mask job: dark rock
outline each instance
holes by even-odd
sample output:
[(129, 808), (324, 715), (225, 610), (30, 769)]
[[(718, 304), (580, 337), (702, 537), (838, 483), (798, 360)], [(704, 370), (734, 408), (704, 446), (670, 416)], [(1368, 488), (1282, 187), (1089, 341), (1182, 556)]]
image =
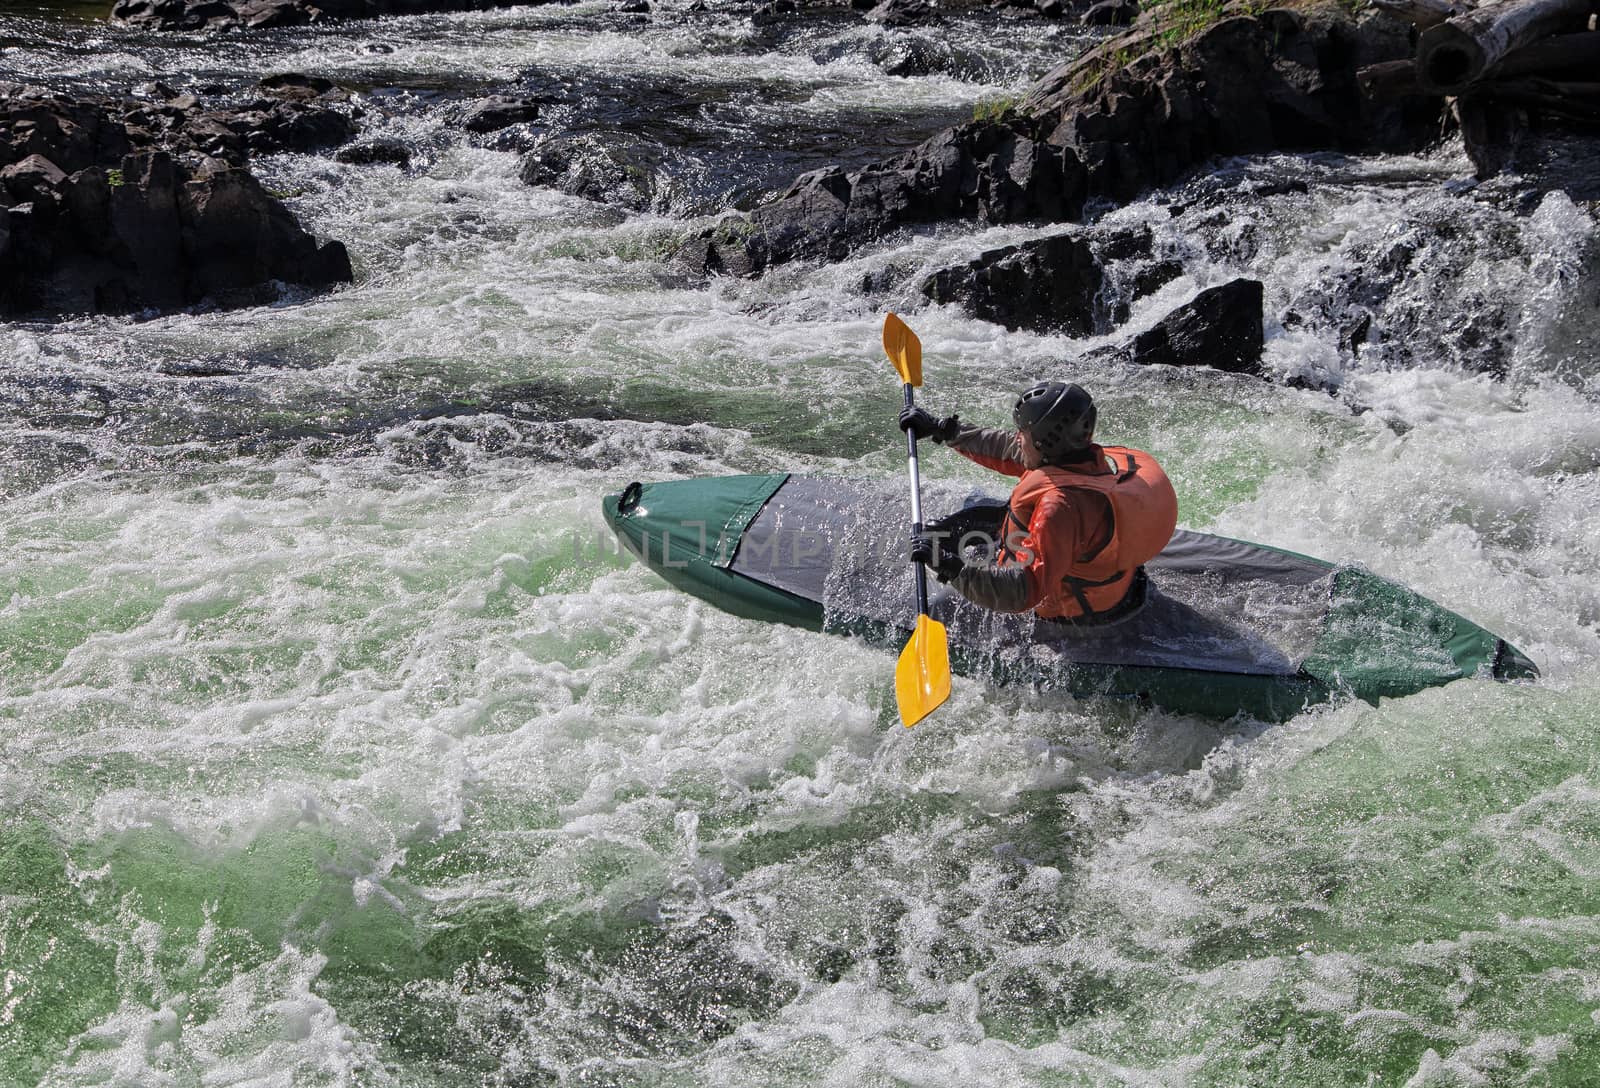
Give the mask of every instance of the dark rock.
[(746, 228), (704, 233), (684, 248), (688, 267), (759, 272), (770, 264), (800, 258), (835, 259), (897, 227), (963, 218), (992, 222), (1075, 219), (1088, 196), (1125, 203), (1153, 186), (1170, 184), (1212, 157), (1283, 150), (1410, 151), (1435, 139), (1439, 101), (1411, 98), (1403, 105), (1365, 100), (1354, 77), (1357, 66), (1409, 56), (1409, 44), (1380, 18), (1354, 19), (1336, 3), (1261, 11), (1249, 0), (1229, 0), (1219, 21), (1195, 36), (1174, 35), (1159, 8), (1138, 26), (1053, 71), (1038, 82), (1011, 117), (956, 126), (906, 153), (854, 172), (822, 171), (799, 177), (783, 195), (750, 213)]
[(1151, 256), (1155, 237), (1148, 226), (1140, 226), (1132, 229), (1098, 229), (1096, 238), (1097, 254), (1104, 261), (1121, 261)]
[(536, 99), (496, 95), (486, 98), (475, 103), (462, 115), (460, 124), (468, 131), (476, 133), (487, 133), (515, 124), (533, 121), (538, 117), (538, 103)]
[(286, 151), (305, 152), (338, 145), (354, 137), (355, 126), (350, 117), (342, 112), (295, 101), (254, 103), (256, 109), (248, 109), (223, 121), (236, 132), (243, 131), (245, 145), (250, 154), (266, 154)]
[(1139, 7), (1135, 0), (1100, 0), (1085, 11), (1081, 18), (1083, 24), (1093, 26), (1129, 26), (1136, 20), (1139, 14)]
[(1136, 336), (1127, 350), (1131, 361), (1143, 365), (1206, 366), (1233, 373), (1260, 374), (1260, 359), (1264, 344), (1263, 315), (1264, 288), (1260, 282), (1241, 278), (1201, 292), (1195, 299), (1164, 317), (1155, 327)]
[(347, 145), (339, 149), (333, 158), (342, 163), (362, 165), (384, 163), (407, 167), (410, 162), (410, 149), (398, 139), (380, 138)]
[[(271, 298), (277, 281), (317, 286), (351, 279), (348, 255), (338, 242), (320, 246), (247, 171), (205, 157), (201, 144), (216, 139), (242, 140), (227, 122), (247, 125), (259, 120), (201, 113), (190, 102), (170, 102), (159, 109), (97, 96), (78, 98), (8, 85), (0, 88), (0, 182), (9, 200), (28, 198), (6, 211), (4, 244), (0, 246), (0, 314), (37, 316), (175, 308), (210, 299), (225, 304)], [(272, 107), (306, 108), (292, 103), (268, 103)]]
[(656, 177), (663, 154), (662, 149), (638, 137), (620, 133), (592, 134), (549, 138), (524, 158), (519, 173), (521, 180), (530, 186), (551, 187), (588, 200), (639, 210), (651, 208), (658, 200)]
[(1070, 12), (1070, 5), (1063, 0), (1035, 0), (1034, 7), (1044, 17), (1054, 19), (1062, 19)]
[(612, 9), (616, 12), (626, 14), (648, 14), (652, 10), (648, 0), (624, 0)]
[[(365, 18), (393, 14), (415, 14), (432, 11), (477, 10), (495, 3), (510, 4), (519, 0), (225, 0), (116, 0), (110, 14), (111, 21), (128, 25), (146, 26), (162, 30), (192, 30), (246, 27), (258, 28), (299, 25), (333, 19)], [(531, 5), (551, 0), (520, 0)]]
[(794, 0), (772, 0), (757, 8), (750, 14), (751, 22), (757, 26), (764, 26), (777, 22), (798, 11), (798, 7)]
[(300, 73), (280, 73), (262, 78), (256, 85), (264, 94), (279, 98), (303, 101), (320, 98), (348, 98), (347, 94), (329, 80)]
[(1184, 272), (1183, 264), (1175, 259), (1165, 259), (1148, 264), (1135, 273), (1132, 285), (1132, 296), (1135, 300), (1152, 294), (1167, 284), (1181, 277)]
[(232, 7), (236, 21), (251, 28), (266, 28), (305, 25), (313, 21), (321, 11), (302, 0), (233, 0)]
[(959, 303), (971, 316), (1003, 325), (1010, 330), (1023, 329), (1083, 336), (1094, 330), (1093, 307), (1102, 283), (1102, 268), (1089, 244), (1078, 235), (1060, 234), (984, 253), (966, 265), (940, 270), (925, 280), (920, 291), (937, 303)]
[(1127, 322), (1133, 302), (1152, 293), (1183, 274), (1182, 262), (1169, 257), (1158, 257), (1154, 251), (1154, 235), (1148, 226), (1140, 226), (1133, 229), (1106, 229), (1098, 226), (1091, 234), (1091, 241), (1105, 274), (1105, 283), (1096, 302), (1096, 332), (1104, 332)]
[[(1372, 38), (1337, 6), (1270, 10), (1251, 16), (1244, 5), (1233, 5), (1234, 14), (1167, 52), (1155, 46), (1159, 23), (1111, 40), (1082, 61), (1062, 66), (1045, 77), (1024, 100), (1023, 110), (1059, 118), (1050, 140), (1076, 148), (1088, 167), (1090, 192), (1124, 202), (1153, 185), (1166, 184), (1211, 156), (1282, 150), (1414, 150), (1433, 138), (1437, 125), (1422, 123), (1395, 105), (1369, 102), (1361, 95), (1354, 74), (1358, 64), (1405, 57), (1408, 48), (1389, 58), (1384, 51), (1401, 49), (1396, 39)], [(1110, 70), (1092, 80), (1096, 66)]]
[(938, 20), (937, 14), (925, 0), (883, 0), (866, 13), (865, 19), (890, 27), (902, 27), (930, 23)]
[[(856, 246), (903, 226), (963, 216), (998, 223), (1035, 219), (1054, 221), (1076, 218), (1084, 198), (1082, 168), (1071, 151), (1044, 143), (1025, 120), (1012, 117), (999, 121), (974, 121), (949, 130), (901, 156), (848, 175), (836, 167), (800, 176), (782, 197), (749, 213), (747, 228), (732, 232), (722, 228), (703, 234), (686, 247), (681, 257), (691, 271), (725, 271), (740, 267), (751, 275), (774, 263), (800, 258), (840, 259)], [(743, 253), (727, 253), (728, 245), (739, 245)]]
[(889, 75), (911, 77), (928, 75), (943, 69), (941, 62), (948, 54), (948, 48), (920, 36), (895, 36), (886, 41), (874, 43), (869, 50), (870, 57), (879, 68)]
[(67, 181), (67, 175), (53, 162), (41, 155), (34, 154), (0, 169), (0, 188), (10, 194), (10, 203), (38, 202), (44, 200), (57, 201), (60, 188)]

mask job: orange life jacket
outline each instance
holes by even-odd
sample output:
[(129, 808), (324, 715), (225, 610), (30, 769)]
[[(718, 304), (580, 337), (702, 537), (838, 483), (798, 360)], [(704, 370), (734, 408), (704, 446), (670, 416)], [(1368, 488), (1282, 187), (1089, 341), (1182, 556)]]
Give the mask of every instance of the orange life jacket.
[(1049, 550), (1050, 541), (1038, 538), (1033, 519), (1038, 504), (1046, 495), (1058, 491), (1090, 491), (1104, 496), (1111, 506), (1110, 537), (1086, 554), (1056, 557), (1048, 569), (1065, 572), (1055, 585), (1045, 585), (1035, 612), (1044, 618), (1077, 618), (1110, 611), (1123, 601), (1140, 566), (1160, 553), (1171, 539), (1177, 523), (1177, 499), (1169, 478), (1149, 453), (1122, 447), (1104, 447), (1098, 473), (1049, 465), (1025, 472), (1010, 496), (1003, 555), (1015, 561), (1027, 560), (1024, 550)]

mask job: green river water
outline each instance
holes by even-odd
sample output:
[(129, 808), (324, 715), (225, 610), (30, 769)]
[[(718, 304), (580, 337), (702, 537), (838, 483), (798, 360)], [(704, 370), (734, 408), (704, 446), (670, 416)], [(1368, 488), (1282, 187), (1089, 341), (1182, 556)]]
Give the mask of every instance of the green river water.
[[(1469, 170), (1454, 150), (1406, 159), (1283, 158), (1227, 165), (1188, 211), (1163, 193), (1112, 214), (1185, 257), (1186, 275), (1133, 309), (1137, 329), (1212, 282), (1248, 273), (1267, 283), (1270, 371), (1338, 378), (1343, 397), (1224, 375), (1073, 363), (1090, 342), (1011, 332), (918, 301), (913, 274), (888, 298), (862, 294), (866, 274), (942, 267), (1043, 230), (965, 225), (875, 245), (842, 265), (785, 267), (755, 282), (684, 283), (664, 257), (697, 221), (617, 211), (517, 181), (517, 155), (469, 143), (429, 94), (538, 68), (603, 80), (642, 72), (735, 104), (743, 123), (818, 132), (812, 158), (891, 127), (906, 142), (1027, 83), (1069, 44), (1026, 25), (959, 24), (950, 34), (993, 62), (979, 74), (891, 78), (861, 57), (879, 30), (841, 17), (776, 46), (742, 21), (626, 23), (595, 5), (387, 21), (367, 28), (166, 40), (8, 6), (1, 64), (64, 87), (295, 69), (404, 91), (367, 123), (423, 149), (411, 171), (284, 155), (256, 166), (312, 229), (351, 245), (355, 287), (247, 310), (0, 328), (0, 1086), (932, 1085), (1600, 1086), (1600, 413), (1596, 413), (1597, 235), (1591, 214), (1556, 192), (1520, 208), (1449, 185)], [(911, 732), (896, 724), (890, 656), (841, 638), (744, 622), (678, 593), (623, 554), (605, 531), (598, 500), (630, 480), (789, 469), (891, 478), (903, 471), (895, 383), (875, 344), (884, 308), (902, 311), (925, 345), (929, 404), (998, 425), (1016, 389), (1042, 374), (1073, 376), (1097, 395), (1103, 437), (1157, 452), (1176, 482), (1183, 524), (1371, 567), (1508, 637), (1545, 670), (1533, 686), (1466, 681), (1378, 706), (1338, 702), (1272, 728), (957, 681), (950, 704)], [(1411, 354), (1340, 357), (1332, 325), (1283, 319), (1308, 292), (1356, 278), (1396, 238), (1416, 248), (1412, 274), (1379, 307)], [(1484, 317), (1499, 331), (1503, 379), (1480, 374), (1456, 333)], [(1006, 483), (935, 449), (923, 472), (1001, 493)], [(1307, 182), (1252, 198), (1240, 178)]]

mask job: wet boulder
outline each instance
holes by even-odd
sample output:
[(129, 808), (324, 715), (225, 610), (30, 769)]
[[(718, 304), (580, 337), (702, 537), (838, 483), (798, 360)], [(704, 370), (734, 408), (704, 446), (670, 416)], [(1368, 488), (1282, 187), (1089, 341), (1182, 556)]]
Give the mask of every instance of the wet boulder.
[(132, 149), (126, 125), (99, 101), (74, 99), (40, 88), (0, 82), (0, 165), (8, 165), (34, 155), (42, 156), (69, 174), (98, 162), (115, 162)]
[(933, 302), (959, 304), (969, 315), (1014, 329), (1025, 329), (1083, 337), (1094, 330), (1094, 305), (1102, 284), (1102, 268), (1090, 244), (1077, 234), (1063, 233), (984, 253), (964, 265), (943, 269), (926, 278), (920, 289)]
[(801, 175), (779, 199), (751, 211), (741, 227), (725, 223), (690, 240), (680, 252), (680, 261), (693, 272), (706, 273), (740, 268), (753, 275), (772, 264), (799, 258), (839, 260), (856, 247), (897, 228), (955, 218), (974, 218), (994, 224), (1034, 219), (1058, 222), (1079, 216), (1085, 191), (1081, 165), (1069, 150), (1047, 144), (1025, 118), (1009, 117), (996, 121), (974, 121), (952, 128), (900, 156), (849, 174), (836, 167)]
[(241, 25), (253, 28), (266, 28), (304, 25), (313, 21), (321, 11), (300, 0), (236, 0), (232, 5), (233, 14)]
[[(352, 279), (348, 255), (338, 241), (319, 244), (247, 170), (209, 155), (195, 141), (209, 131), (204, 123), (188, 129), (193, 104), (179, 101), (168, 109), (95, 96), (80, 99), (41, 90), (0, 86), (0, 209), (4, 210), (5, 239), (0, 248), (0, 313), (10, 316), (52, 317), (80, 313), (164, 310), (209, 300), (225, 306), (272, 298), (279, 282), (323, 286)], [(218, 134), (237, 135), (217, 121)]]
[(1435, 137), (1439, 104), (1378, 102), (1362, 94), (1354, 75), (1358, 67), (1406, 54), (1382, 17), (1357, 20), (1334, 3), (1254, 12), (1248, 5), (1234, 1), (1209, 28), (1171, 43), (1159, 14), (1046, 75), (1023, 100), (1023, 112), (1056, 119), (1049, 141), (1074, 148), (1088, 169), (1090, 193), (1124, 203), (1151, 187), (1169, 183), (1213, 156), (1288, 150), (1413, 151)]
[(348, 99), (348, 93), (328, 79), (296, 72), (286, 72), (267, 76), (257, 82), (257, 90), (264, 96), (297, 101), (321, 100), (326, 101), (343, 101)]
[(411, 152), (404, 142), (391, 138), (377, 138), (347, 145), (338, 150), (334, 157), (338, 162), (356, 165), (389, 164), (405, 167), (410, 164)]
[(882, 42), (875, 42), (868, 50), (873, 63), (887, 74), (894, 76), (924, 76), (948, 68), (949, 48), (926, 37), (909, 35), (895, 35)]
[(206, 295), (240, 291), (277, 280), (311, 286), (325, 286), (353, 279), (348, 253), (340, 242), (320, 245), (295, 222), (283, 205), (266, 193), (257, 180), (245, 170), (228, 168), (201, 172), (184, 179), (178, 203), (183, 255), (187, 263), (186, 299), (193, 302)]
[(345, 112), (298, 101), (260, 102), (239, 111), (216, 115), (225, 125), (240, 135), (249, 154), (266, 154), (282, 152), (305, 152), (337, 146), (354, 138), (356, 123)]
[[(441, 11), (477, 10), (487, 6), (513, 6), (518, 0), (116, 0), (109, 15), (111, 22), (163, 30), (191, 31), (302, 25), (332, 19), (347, 19)], [(552, 0), (520, 0), (530, 4), (546, 3)]]
[(1090, 26), (1128, 26), (1136, 20), (1139, 14), (1139, 5), (1133, 0), (1101, 0), (1085, 10), (1081, 18), (1082, 24)]
[(887, 27), (902, 27), (927, 24), (938, 20), (938, 15), (925, 0), (883, 0), (865, 14), (865, 18), (869, 21), (878, 23)]
[(1363, 97), (1355, 76), (1358, 67), (1410, 55), (1387, 16), (1364, 15), (1358, 20), (1333, 0), (1262, 11), (1248, 0), (1225, 0), (1215, 22), (1197, 31), (1182, 22), (1184, 11), (1153, 7), (1135, 26), (1047, 74), (1005, 118), (961, 123), (907, 152), (855, 171), (825, 170), (802, 175), (778, 198), (752, 211), (740, 226), (726, 224), (691, 239), (682, 252), (690, 270), (742, 268), (755, 275), (772, 264), (795, 259), (836, 259), (898, 227), (957, 219), (996, 223), (1032, 219), (1055, 222), (1076, 220), (1089, 196), (1123, 204), (1155, 186), (1170, 184), (1215, 156), (1290, 150), (1402, 151), (1418, 149), (1436, 137), (1439, 102), (1414, 98), (1398, 104)]
[(1175, 257), (1157, 252), (1153, 233), (1147, 225), (1130, 228), (1097, 226), (1088, 234), (1103, 271), (1103, 286), (1096, 300), (1096, 320), (1094, 332), (1102, 333), (1124, 324), (1130, 316), (1132, 303), (1153, 293), (1184, 274), (1183, 264)]
[(34, 154), (0, 169), (0, 188), (12, 198), (6, 203), (58, 203), (60, 192), (68, 176), (52, 161), (42, 155)]
[(518, 176), (529, 186), (555, 188), (572, 195), (597, 202), (638, 210), (650, 209), (662, 195), (658, 192), (657, 175), (663, 155), (661, 148), (638, 137), (620, 133), (552, 137), (524, 156)]
[(537, 119), (539, 106), (535, 98), (495, 95), (473, 103), (460, 115), (460, 123), (467, 131), (481, 134), (495, 131), (517, 124), (530, 122)]
[(1196, 298), (1168, 314), (1152, 328), (1139, 334), (1118, 353), (1138, 365), (1205, 366), (1228, 372), (1259, 375), (1264, 339), (1264, 288), (1262, 282), (1241, 278), (1202, 291)]

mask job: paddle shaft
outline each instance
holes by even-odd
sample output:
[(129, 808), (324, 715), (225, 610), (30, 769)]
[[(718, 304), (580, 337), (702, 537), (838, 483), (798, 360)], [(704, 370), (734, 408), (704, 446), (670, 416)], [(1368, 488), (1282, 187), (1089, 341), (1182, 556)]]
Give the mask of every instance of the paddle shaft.
[[(923, 527), (920, 497), (920, 480), (917, 437), (914, 430), (906, 430), (908, 446), (908, 468), (911, 490), (912, 528), (913, 538), (921, 535)], [(929, 615), (926, 568), (920, 563), (914, 564), (917, 607), (920, 615)], [(913, 386), (906, 382), (903, 386), (905, 408), (914, 408)]]

